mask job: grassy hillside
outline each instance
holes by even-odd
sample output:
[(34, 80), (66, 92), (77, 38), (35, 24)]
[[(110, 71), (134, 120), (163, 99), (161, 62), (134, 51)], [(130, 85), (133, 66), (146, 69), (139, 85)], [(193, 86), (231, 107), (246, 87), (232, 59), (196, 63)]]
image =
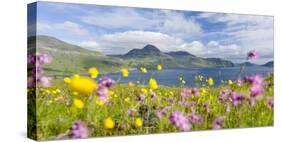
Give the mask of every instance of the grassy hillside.
[[(99, 52), (93, 51), (88, 50), (75, 45), (70, 44), (52, 37), (46, 36), (37, 36), (36, 42), (37, 48), (37, 52), (42, 53), (42, 52), (50, 54), (52, 58), (52, 63), (45, 66), (45, 68), (48, 74), (59, 74), (82, 73), (86, 73), (87, 69), (93, 66), (99, 66), (101, 71), (104, 72), (111, 72), (123, 65), (127, 65), (121, 60), (115, 59), (111, 57), (106, 56)], [(35, 42), (34, 38), (33, 42)], [(31, 41), (30, 43), (33, 44)], [(29, 39), (32, 40), (32, 38)]]

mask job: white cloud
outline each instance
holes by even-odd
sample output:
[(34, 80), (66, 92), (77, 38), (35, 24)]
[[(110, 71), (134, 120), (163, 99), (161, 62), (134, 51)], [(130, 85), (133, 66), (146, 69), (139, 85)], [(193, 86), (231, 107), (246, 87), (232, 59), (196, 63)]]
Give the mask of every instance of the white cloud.
[(155, 13), (151, 12), (148, 14), (144, 14), (147, 12), (140, 13), (135, 10), (132, 8), (111, 8), (113, 9), (109, 9), (106, 11), (102, 11), (94, 10), (87, 12), (87, 14), (83, 16), (81, 16), (81, 20), (86, 23), (89, 24), (105, 28), (115, 28), (130, 29), (134, 29), (141, 30), (154, 27), (159, 25), (160, 21), (160, 17)]
[(160, 26), (160, 32), (166, 33), (171, 35), (174, 36), (182, 38), (188, 38), (195, 37), (201, 34), (202, 32), (202, 30), (200, 24), (198, 23), (193, 19), (188, 19), (181, 13), (173, 12), (166, 10), (165, 13), (165, 19), (161, 28)]
[[(238, 61), (242, 59), (245, 54), (249, 51), (255, 49), (260, 53), (262, 58), (255, 63), (261, 63), (269, 60), (273, 60), (273, 41), (274, 37), (273, 30), (274, 32), (273, 25), (273, 17), (269, 16), (248, 15), (230, 14), (207, 13), (201, 13), (197, 18), (201, 19), (203, 18), (211, 23), (215, 23), (220, 22), (225, 24), (226, 28), (219, 32), (212, 33), (211, 32), (212, 36), (221, 35), (227, 36), (223, 40), (226, 42), (234, 43), (240, 47), (239, 51), (240, 56), (233, 54), (232, 58), (233, 57), (237, 57), (234, 60)], [(209, 34), (211, 33), (206, 33)]]
[(180, 46), (184, 43), (182, 39), (172, 37), (166, 34), (161, 33), (157, 32), (134, 31), (133, 31), (126, 31), (128, 32), (124, 32), (109, 34), (102, 36), (100, 40), (99, 41), (100, 46), (103, 47), (101, 51), (107, 54), (122, 54), (126, 53), (132, 49), (138, 49), (142, 48), (146, 45), (148, 44), (152, 44), (156, 46), (162, 51), (164, 52), (171, 51), (176, 50), (174, 51), (182, 50), (184, 49)]
[(79, 24), (69, 21), (66, 21), (62, 23), (45, 23), (39, 22), (37, 25), (37, 29), (39, 33), (42, 32), (50, 32), (59, 33), (70, 34), (80, 36), (87, 36), (89, 33), (90, 32), (86, 29), (82, 28)]
[(197, 36), (201, 34), (202, 30), (200, 24), (193, 19), (187, 19), (182, 13), (178, 12), (174, 12), (170, 10), (150, 11), (138, 10), (131, 8), (112, 8), (107, 11), (103, 11), (95, 10), (90, 11), (85, 15), (81, 17), (82, 21), (88, 24), (94, 25), (100, 27), (108, 29), (115, 29), (138, 30), (157, 30), (162, 33), (177, 37), (184, 38), (188, 38)]

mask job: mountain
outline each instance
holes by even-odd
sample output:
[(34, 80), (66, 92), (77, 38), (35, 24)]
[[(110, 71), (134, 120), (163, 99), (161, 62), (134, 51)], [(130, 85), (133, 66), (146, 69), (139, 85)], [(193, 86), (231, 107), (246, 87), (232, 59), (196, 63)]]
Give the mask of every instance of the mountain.
[(149, 56), (161, 56), (161, 52), (158, 48), (153, 45), (147, 44), (149, 45), (147, 45), (141, 49), (133, 49), (129, 51), (129, 52), (124, 55), (122, 55), (124, 59), (125, 58), (143, 58)]
[(131, 50), (127, 53), (123, 55), (112, 55), (110, 56), (115, 57), (129, 61), (132, 64), (129, 64), (137, 67), (140, 66), (145, 66), (148, 68), (155, 68), (156, 64), (161, 64), (165, 65), (165, 68), (196, 68), (217, 67), (226, 67), (235, 66), (232, 62), (217, 58), (204, 58), (198, 57), (194, 55), (184, 51), (164, 52), (160, 51), (156, 46), (148, 44), (141, 49), (133, 49)]
[(273, 67), (274, 65), (274, 61), (270, 61), (266, 63), (261, 66), (268, 67)]
[(123, 61), (118, 59), (106, 56), (99, 52), (89, 50), (76, 45), (70, 44), (53, 37), (47, 36), (40, 36), (42, 35), (34, 37), (29, 37), (28, 40), (28, 50), (33, 50), (31, 47), (36, 44), (37, 48), (36, 47), (37, 52), (42, 53), (42, 52), (47, 53), (52, 57), (52, 62), (44, 67), (46, 71), (47, 69), (47, 73), (57, 74), (86, 73), (88, 68), (92, 67), (93, 66), (98, 66), (100, 70), (106, 72), (110, 72), (123, 65)]
[(247, 62), (242, 63), (238, 64), (241, 66), (242, 65), (251, 67), (252, 66), (260, 66), (258, 65), (253, 63)]
[(35, 51), (34, 45), (37, 45), (36, 52), (42, 52), (50, 54), (52, 58), (52, 62), (44, 67), (47, 74), (61, 74), (86, 73), (88, 68), (95, 66), (99, 68), (100, 72), (118, 72), (122, 67), (131, 68), (137, 68), (141, 66), (144, 66), (149, 69), (151, 68), (154, 69), (157, 64), (162, 64), (166, 68), (197, 68), (220, 67), (230, 67), (234, 65), (232, 62), (218, 58), (204, 58), (198, 57), (190, 53), (183, 51), (167, 52), (163, 52), (159, 50), (156, 46), (149, 44), (140, 49), (133, 49), (125, 54), (121, 55), (105, 55), (99, 52), (86, 49), (76, 45), (71, 44), (53, 37), (40, 35), (35, 37), (28, 37), (28, 51)]

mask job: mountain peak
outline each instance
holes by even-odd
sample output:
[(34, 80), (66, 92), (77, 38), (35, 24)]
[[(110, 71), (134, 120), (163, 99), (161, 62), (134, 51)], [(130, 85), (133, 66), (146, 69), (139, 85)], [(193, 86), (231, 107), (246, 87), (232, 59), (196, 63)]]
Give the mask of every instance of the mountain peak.
[(142, 48), (144, 49), (140, 49), (144, 51), (156, 52), (160, 52), (160, 51), (156, 46), (149, 44), (147, 44), (147, 45)]
[(141, 49), (134, 49), (130, 50), (126, 55), (125, 53), (125, 56), (130, 57), (141, 57), (155, 55), (160, 55), (161, 53), (161, 52), (156, 46), (149, 44), (148, 44)]

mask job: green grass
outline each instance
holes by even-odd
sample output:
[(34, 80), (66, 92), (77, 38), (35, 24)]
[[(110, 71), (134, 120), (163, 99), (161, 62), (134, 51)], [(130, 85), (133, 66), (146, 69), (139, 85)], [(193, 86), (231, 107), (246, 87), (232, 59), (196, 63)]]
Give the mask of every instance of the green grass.
[[(90, 131), (89, 137), (104, 136), (111, 136), (137, 134), (165, 133), (168, 132), (179, 132), (180, 130), (173, 125), (171, 123), (168, 118), (171, 113), (176, 110), (189, 114), (191, 113), (190, 107), (186, 106), (184, 107), (180, 105), (180, 94), (182, 90), (182, 87), (177, 87), (159, 86), (157, 90), (155, 90), (157, 97), (155, 98), (151, 98), (149, 93), (144, 101), (139, 101), (136, 99), (138, 94), (142, 93), (141, 88), (148, 88), (147, 86), (141, 85), (135, 85), (134, 87), (130, 87), (126, 84), (120, 84), (118, 83), (110, 90), (115, 93), (111, 96), (110, 102), (99, 107), (96, 103), (97, 97), (95, 93), (94, 93), (89, 96), (74, 96), (68, 86), (61, 80), (55, 80), (52, 87), (48, 88), (36, 88), (36, 94), (37, 139), (42, 140), (56, 139), (59, 134), (66, 133), (72, 125), (75, 120), (80, 120), (86, 123)], [(248, 127), (269, 126), (273, 126), (273, 110), (266, 106), (266, 96), (273, 96), (273, 85), (266, 88), (262, 99), (258, 100), (255, 106), (251, 106), (247, 101), (243, 101), (240, 105), (236, 106), (231, 104), (231, 111), (226, 114), (226, 105), (218, 100), (220, 90), (225, 89), (230, 89), (249, 97), (249, 85), (244, 84), (241, 88), (236, 85), (222, 85), (218, 87), (212, 87), (198, 83), (201, 88), (205, 88), (208, 93), (197, 96), (194, 95), (188, 98), (187, 103), (191, 101), (196, 102), (195, 109), (197, 114), (203, 115), (203, 123), (200, 125), (193, 124), (192, 131), (199, 130), (205, 130), (212, 129), (212, 121), (219, 116), (225, 116), (226, 118), (223, 124), (223, 128), (241, 128)], [(168, 113), (168, 116), (160, 118), (156, 117), (156, 111), (170, 104), (168, 98), (176, 99)], [(105, 129), (103, 126), (103, 120), (108, 117), (112, 117), (115, 122), (115, 128), (111, 130)], [(85, 104), (84, 108), (80, 109), (73, 106), (72, 102), (74, 98), (82, 99)], [(136, 117), (142, 118), (144, 122), (143, 127), (137, 129), (134, 125), (134, 121)], [(133, 118), (127, 114), (128, 109), (132, 109), (132, 108), (137, 110), (136, 114)], [(210, 102), (211, 113), (207, 113), (205, 108), (203, 107), (206, 101)], [(147, 111), (141, 113), (141, 109), (147, 106)], [(61, 93), (53, 93), (55, 89), (60, 89)], [(273, 82), (272, 77), (265, 80), (268, 82)], [(29, 96), (35, 90), (29, 89)], [(125, 98), (130, 98), (129, 102), (125, 102)], [(34, 115), (35, 112), (30, 111), (30, 115)], [(28, 132), (31, 134), (36, 132)], [(57, 99), (61, 97), (64, 99)]]

